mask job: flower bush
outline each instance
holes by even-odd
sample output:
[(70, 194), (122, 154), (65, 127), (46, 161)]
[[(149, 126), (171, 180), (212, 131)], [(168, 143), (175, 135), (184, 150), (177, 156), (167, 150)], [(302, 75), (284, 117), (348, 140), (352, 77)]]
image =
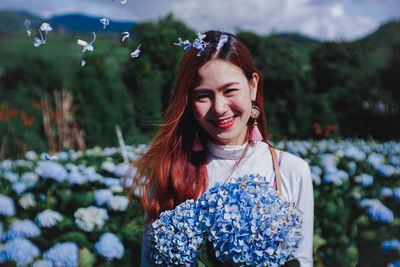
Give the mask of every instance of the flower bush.
[[(25, 159), (5, 160), (0, 163), (0, 265), (13, 263), (19, 266), (100, 266), (104, 265), (125, 266), (139, 265), (139, 256), (144, 218), (142, 208), (138, 201), (129, 206), (129, 202), (124, 194), (122, 176), (129, 166), (123, 159), (117, 148), (95, 148), (85, 151), (62, 151), (51, 157), (45, 154), (39, 155), (33, 151), (28, 152)], [(135, 159), (145, 150), (146, 146), (128, 147), (129, 159)]]
[[(21, 266), (53, 266), (58, 262), (68, 266), (139, 266), (144, 217), (138, 200), (130, 206), (124, 196), (121, 177), (128, 167), (117, 148), (95, 148), (84, 151), (64, 151), (56, 154), (58, 161), (46, 160), (45, 155), (29, 151), (23, 159), (0, 161), (0, 265), (12, 263)], [(314, 233), (314, 266), (399, 266), (400, 252), (398, 237), (400, 230), (400, 143), (392, 141), (383, 143), (360, 140), (322, 140), (318, 141), (289, 141), (276, 143), (276, 147), (290, 152), (307, 160), (311, 168), (314, 187), (315, 210)], [(137, 159), (147, 146), (143, 145), (138, 147), (127, 147), (130, 160)], [(184, 251), (192, 258), (199, 245), (204, 241), (200, 238)], [(186, 235), (178, 231), (179, 238), (163, 237), (180, 243)], [(70, 257), (64, 258), (65, 252), (56, 253), (60, 248), (68, 252)], [(180, 220), (170, 217), (174, 220), (177, 226)], [(189, 214), (187, 210), (182, 210), (182, 214)], [(104, 245), (108, 241), (110, 247)]]

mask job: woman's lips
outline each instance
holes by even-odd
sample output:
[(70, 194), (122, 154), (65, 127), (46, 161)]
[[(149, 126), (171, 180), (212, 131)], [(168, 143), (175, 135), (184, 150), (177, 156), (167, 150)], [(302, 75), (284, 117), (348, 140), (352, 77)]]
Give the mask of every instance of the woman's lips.
[(223, 129), (227, 129), (231, 127), (235, 122), (237, 118), (237, 115), (233, 115), (235, 116), (230, 117), (220, 120), (213, 120), (212, 123), (218, 128)]

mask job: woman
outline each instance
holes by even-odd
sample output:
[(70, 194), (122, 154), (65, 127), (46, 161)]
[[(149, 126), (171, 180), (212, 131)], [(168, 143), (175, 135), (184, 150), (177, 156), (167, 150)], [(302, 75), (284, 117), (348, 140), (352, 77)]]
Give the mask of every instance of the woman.
[[(137, 181), (145, 179), (146, 185), (143, 200), (148, 217), (148, 224), (157, 219), (161, 212), (173, 208), (187, 199), (197, 199), (217, 182), (227, 182), (229, 178), (253, 174), (259, 174), (266, 177), (286, 200), (294, 202), (298, 209), (303, 212), (302, 244), (294, 256), (298, 259), (302, 267), (312, 266), (313, 214), (313, 192), (310, 171), (305, 161), (289, 153), (273, 149), (267, 142), (266, 119), (264, 111), (263, 88), (260, 73), (253, 64), (249, 51), (241, 41), (233, 35), (210, 30), (197, 39), (197, 46), (193, 45), (183, 58), (178, 69), (175, 88), (169, 105), (166, 111), (164, 124), (150, 145), (149, 149), (137, 163)], [(142, 244), (142, 266), (147, 266), (146, 245)]]

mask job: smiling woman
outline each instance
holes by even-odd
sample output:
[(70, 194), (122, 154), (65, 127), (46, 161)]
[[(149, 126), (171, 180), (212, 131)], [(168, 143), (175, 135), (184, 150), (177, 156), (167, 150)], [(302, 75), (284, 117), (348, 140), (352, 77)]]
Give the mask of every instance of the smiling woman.
[[(301, 235), (303, 240), (300, 247), (293, 254), (303, 267), (312, 266), (313, 210), (313, 194), (311, 177), (308, 165), (305, 161), (291, 154), (273, 148), (267, 141), (266, 119), (264, 107), (262, 80), (259, 72), (253, 63), (250, 53), (244, 44), (235, 35), (214, 31), (210, 31), (203, 34), (199, 34), (193, 45), (187, 42), (189, 50), (182, 59), (178, 70), (175, 88), (165, 115), (164, 123), (150, 145), (149, 149), (135, 164), (137, 171), (137, 182), (144, 181), (146, 187), (143, 198), (148, 220), (147, 229), (149, 229), (152, 222), (158, 219), (163, 211), (170, 210), (189, 199), (197, 200), (217, 184), (232, 182), (238, 178), (253, 174), (265, 177), (267, 181), (285, 201), (289, 202), (302, 213)], [(147, 230), (142, 246), (142, 266), (149, 266)], [(261, 254), (270, 253), (272, 248), (266, 247)], [(132, 193), (137, 185), (132, 185)], [(280, 254), (281, 246), (276, 253)]]

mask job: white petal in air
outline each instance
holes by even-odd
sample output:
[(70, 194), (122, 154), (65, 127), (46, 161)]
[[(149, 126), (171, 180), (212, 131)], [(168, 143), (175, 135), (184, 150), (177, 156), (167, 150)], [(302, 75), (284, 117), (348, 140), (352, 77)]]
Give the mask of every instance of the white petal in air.
[(105, 18), (101, 18), (100, 21), (103, 25), (103, 29), (105, 29), (109, 24), (109, 19)]
[(26, 29), (27, 35), (27, 36), (31, 36), (31, 32), (30, 28), (31, 24), (31, 21), (27, 19), (25, 19), (24, 24)]
[(82, 52), (88, 51), (92, 52), (94, 49), (93, 45), (91, 45), (95, 42), (96, 38), (96, 34), (93, 32), (92, 31), (93, 37), (93, 38), (92, 42), (88, 43), (86, 41), (79, 39), (77, 40), (77, 44), (83, 46)]
[(127, 2), (127, 0), (122, 0), (120, 1), (122, 4), (126, 4)]
[(38, 47), (38, 46), (42, 45), (42, 40), (40, 38), (36, 37), (34, 37), (34, 44), (33, 42), (34, 47)]
[(126, 38), (129, 38), (130, 36), (129, 32), (123, 32), (122, 35), (123, 35), (122, 38), (122, 42), (124, 42)]
[(46, 153), (44, 157), (46, 161), (54, 161), (58, 160), (57, 156), (50, 156), (47, 154)]
[(40, 25), (40, 30), (46, 32), (51, 31), (53, 30), (51, 26), (47, 23), (42, 23), (41, 27)]
[(82, 59), (81, 64), (82, 67), (86, 65), (86, 61), (84, 59), (83, 61)]
[(137, 58), (138, 57), (140, 52), (142, 51), (140, 49), (141, 45), (142, 44), (140, 44), (135, 51), (130, 54), (131, 58)]

